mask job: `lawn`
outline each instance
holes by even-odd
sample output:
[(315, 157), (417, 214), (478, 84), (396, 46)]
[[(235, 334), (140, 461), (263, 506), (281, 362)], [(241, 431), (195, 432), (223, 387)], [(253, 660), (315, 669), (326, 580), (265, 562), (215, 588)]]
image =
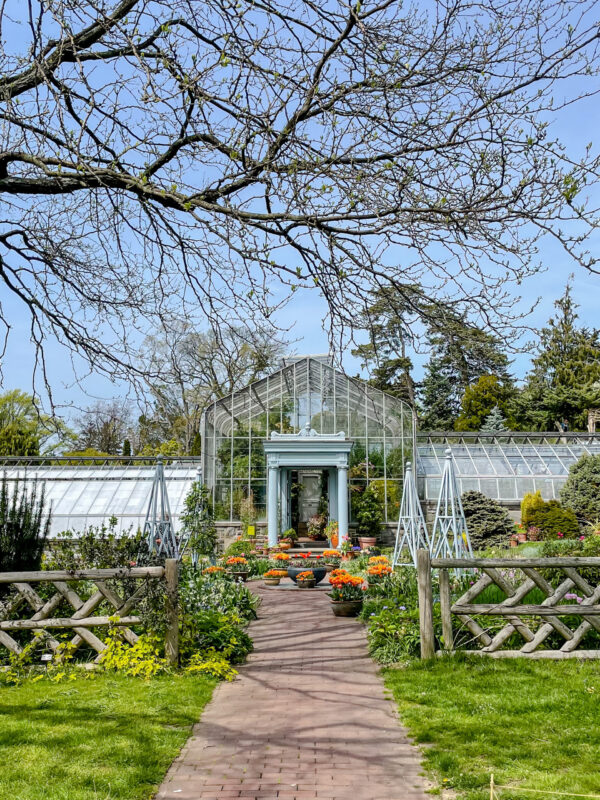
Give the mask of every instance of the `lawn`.
[(140, 679), (103, 674), (90, 677), (81, 676), (71, 681), (55, 683), (45, 680), (13, 687), (0, 684), (0, 800), (137, 800), (150, 797), (190, 733), (192, 724), (197, 721), (213, 690), (214, 680), (202, 677), (160, 676), (146, 682)]
[(415, 661), (402, 668), (391, 668), (384, 671), (386, 684), (397, 701), (401, 718), (417, 742), (424, 744), (424, 763), (442, 785), (452, 789), (455, 797), (466, 800), (489, 798), (490, 772), (498, 784), (542, 790), (540, 794), (507, 789), (497, 790), (499, 800), (523, 800), (527, 798), (550, 798), (546, 791), (600, 795), (600, 662), (535, 662), (518, 659), (500, 660), (481, 658), (461, 659), (442, 658), (429, 663)]

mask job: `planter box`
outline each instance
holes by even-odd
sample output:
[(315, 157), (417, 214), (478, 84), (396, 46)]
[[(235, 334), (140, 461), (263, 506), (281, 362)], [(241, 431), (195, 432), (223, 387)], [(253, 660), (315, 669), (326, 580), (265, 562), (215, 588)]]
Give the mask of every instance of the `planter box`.
[(362, 608), (363, 600), (349, 600), (331, 601), (332, 610), (335, 616), (344, 617), (357, 617)]

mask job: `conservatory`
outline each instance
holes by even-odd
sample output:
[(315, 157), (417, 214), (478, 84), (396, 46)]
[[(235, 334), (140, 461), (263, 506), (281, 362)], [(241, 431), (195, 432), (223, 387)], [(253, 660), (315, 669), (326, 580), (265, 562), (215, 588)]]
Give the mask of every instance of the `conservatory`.
[(279, 531), (292, 526), (302, 534), (311, 516), (320, 512), (339, 521), (341, 534), (353, 515), (352, 494), (371, 485), (381, 501), (385, 522), (397, 520), (403, 482), (404, 464), (413, 451), (415, 430), (412, 409), (400, 400), (336, 370), (329, 356), (307, 356), (286, 359), (278, 371), (213, 403), (204, 415), (202, 435), (202, 469), (204, 480), (212, 495), (217, 520), (237, 521), (247, 513), (250, 502), (254, 518), (269, 520), (269, 537), (272, 542)]

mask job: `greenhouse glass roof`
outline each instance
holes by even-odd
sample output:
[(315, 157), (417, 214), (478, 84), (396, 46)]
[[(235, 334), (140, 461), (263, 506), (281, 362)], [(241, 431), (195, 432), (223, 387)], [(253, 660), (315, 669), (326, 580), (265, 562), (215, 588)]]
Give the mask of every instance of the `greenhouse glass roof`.
[[(43, 465), (31, 459), (28, 466), (5, 464), (2, 469), (10, 484), (17, 480), (29, 483), (36, 479), (45, 486), (46, 499), (52, 510), (51, 537), (65, 530), (81, 531), (89, 526), (102, 526), (112, 516), (117, 518), (117, 531), (134, 531), (143, 526), (150, 496), (155, 468), (147, 462), (137, 465), (108, 464), (101, 466), (85, 464), (73, 465), (72, 461), (64, 464)], [(199, 461), (188, 460), (165, 465), (165, 474), (171, 511), (176, 530), (186, 494), (198, 475)]]
[(569, 467), (585, 454), (600, 454), (600, 436), (589, 434), (551, 434), (522, 433), (482, 434), (431, 433), (418, 435), (417, 466), (419, 492), (423, 500), (437, 501), (446, 449), (451, 448), (457, 478), (461, 492), (475, 490), (495, 499), (506, 502), (519, 502), (527, 492), (539, 491), (546, 500), (559, 498), (560, 491), (568, 475)]

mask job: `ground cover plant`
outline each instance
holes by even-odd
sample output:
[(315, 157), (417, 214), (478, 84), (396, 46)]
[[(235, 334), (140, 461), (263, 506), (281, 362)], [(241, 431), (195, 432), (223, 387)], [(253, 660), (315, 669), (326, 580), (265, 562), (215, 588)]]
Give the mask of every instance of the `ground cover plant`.
[(0, 679), (0, 800), (111, 800), (147, 800), (186, 740), (211, 696), (215, 680), (202, 676), (162, 675), (146, 681), (111, 673), (94, 675), (81, 674), (55, 682), (49, 678), (10, 686)]
[[(600, 794), (600, 728), (596, 725), (600, 708), (600, 666), (597, 662), (502, 660), (474, 656), (469, 659), (455, 655), (426, 662), (411, 660), (402, 666), (384, 670), (385, 682), (397, 703), (401, 719), (417, 742), (424, 745), (424, 765), (443, 786), (452, 790), (457, 800), (483, 800), (490, 797), (490, 773), (494, 773), (496, 783), (501, 785), (580, 794)], [(529, 796), (515, 788), (498, 790), (499, 800), (521, 800)]]

